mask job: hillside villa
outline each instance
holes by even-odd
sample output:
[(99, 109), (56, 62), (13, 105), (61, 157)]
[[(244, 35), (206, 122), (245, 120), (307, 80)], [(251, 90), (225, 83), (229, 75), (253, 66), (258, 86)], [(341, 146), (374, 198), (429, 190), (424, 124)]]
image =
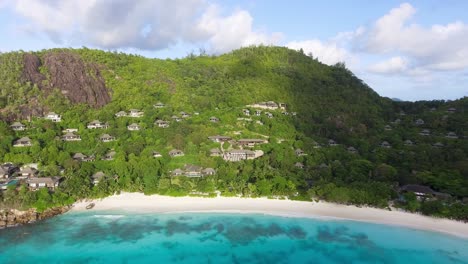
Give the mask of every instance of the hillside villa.
[(37, 190), (41, 188), (47, 188), (51, 190), (53, 190), (59, 186), (61, 178), (59, 177), (35, 177), (31, 178), (26, 180), (26, 181), (30, 190)]
[(213, 140), (211, 141), (219, 143), (222, 142), (226, 142), (232, 140), (232, 138), (228, 136), (225, 136), (218, 135), (214, 136), (209, 136), (208, 139)]
[(62, 140), (65, 141), (81, 141), (81, 137), (72, 132), (70, 132), (66, 133), (63, 137), (62, 135)]
[(26, 126), (19, 122), (15, 122), (11, 125), (9, 126), (13, 129), (11, 130), (18, 131), (22, 131), (26, 130)]
[(27, 147), (32, 146), (32, 140), (28, 137), (23, 137), (19, 139), (15, 141), (14, 140), (13, 147)]
[(176, 169), (170, 174), (173, 176), (184, 176), (193, 178), (197, 177), (201, 177), (211, 175), (213, 175), (217, 172), (212, 168), (207, 168), (203, 169), (202, 167), (194, 165), (189, 164), (185, 164), (183, 168), (181, 169)]
[(103, 142), (108, 142), (115, 141), (116, 139), (116, 138), (108, 134), (104, 134), (100, 136), (100, 140)]
[(262, 139), (239, 139), (238, 141), (237, 139), (237, 144), (242, 145), (240, 146), (250, 147), (254, 147), (255, 145), (268, 143), (268, 140)]
[(161, 102), (159, 102), (153, 105), (154, 108), (164, 108), (165, 106), (166, 105)]
[(184, 152), (180, 150), (176, 149), (174, 149), (170, 151), (169, 154), (171, 157), (175, 157), (184, 156)]
[(109, 124), (106, 122), (107, 123), (103, 123), (98, 120), (94, 120), (89, 123), (88, 122), (87, 128), (90, 129), (105, 129), (109, 128)]
[(235, 162), (243, 160), (251, 159), (255, 159), (256, 158), (256, 154), (255, 152), (250, 150), (235, 149), (233, 150), (225, 151), (223, 155), (223, 159), (227, 161)]
[(129, 125), (128, 124), (127, 129), (130, 131), (138, 131), (140, 130), (140, 126), (138, 124), (134, 123), (133, 123)]
[(161, 128), (167, 128), (169, 127), (169, 123), (168, 121), (160, 120), (159, 119), (155, 121), (155, 125), (156, 125)]
[(61, 116), (53, 112), (49, 112), (44, 118), (48, 120), (51, 120), (53, 122), (61, 122)]
[(118, 117), (126, 117), (127, 115), (128, 114), (124, 111), (120, 111), (116, 113), (115, 116)]
[(137, 109), (130, 109), (128, 115), (128, 117), (137, 118), (139, 118), (143, 116), (144, 114), (145, 113)]

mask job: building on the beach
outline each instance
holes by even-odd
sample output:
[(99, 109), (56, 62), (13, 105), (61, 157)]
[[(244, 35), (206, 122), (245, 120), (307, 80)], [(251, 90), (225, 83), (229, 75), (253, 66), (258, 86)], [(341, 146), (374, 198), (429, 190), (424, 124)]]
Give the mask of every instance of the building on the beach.
[(15, 141), (14, 140), (13, 147), (27, 147), (32, 146), (32, 140), (28, 137), (23, 137), (19, 139)]
[(53, 122), (61, 122), (61, 116), (53, 112), (49, 112), (44, 118), (44, 119), (51, 120)]
[(179, 168), (172, 171), (171, 174), (173, 176), (184, 176), (192, 178), (197, 178), (205, 176), (213, 175), (217, 172), (212, 168), (207, 168), (203, 169), (202, 167), (195, 165), (189, 164), (185, 164), (183, 168), (181, 169)]
[(174, 150), (169, 151), (169, 156), (174, 157), (184, 156), (184, 152), (180, 150), (176, 149), (172, 149)]
[(97, 185), (100, 181), (102, 181), (105, 176), (106, 176), (104, 172), (100, 171), (98, 172), (97, 172), (91, 176), (91, 180), (92, 178), (93, 185)]
[(19, 122), (14, 122), (11, 126), (10, 124), (11, 129), (15, 131), (22, 131), (26, 130), (26, 126)]
[(26, 182), (31, 190), (37, 190), (41, 188), (47, 188), (51, 190), (53, 190), (59, 186), (61, 179), (61, 177), (34, 177), (26, 180)]

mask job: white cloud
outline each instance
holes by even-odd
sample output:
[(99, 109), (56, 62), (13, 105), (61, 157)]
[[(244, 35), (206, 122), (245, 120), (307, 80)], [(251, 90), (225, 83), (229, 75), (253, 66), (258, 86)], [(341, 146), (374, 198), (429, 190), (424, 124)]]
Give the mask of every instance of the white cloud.
[(184, 42), (194, 44), (208, 42), (211, 50), (215, 52), (225, 52), (233, 49), (252, 44), (273, 44), (278, 42), (281, 37), (279, 33), (271, 34), (256, 31), (253, 27), (253, 18), (246, 10), (238, 10), (226, 16), (222, 16), (218, 8), (204, 0), (141, 0), (137, 1), (117, 0), (69, 0), (65, 1), (47, 0), (19, 0), (15, 1), (1, 0), (0, 5), (10, 7), (18, 14), (26, 19), (26, 24), (20, 24), (19, 28), (32, 33), (44, 33), (54, 41), (61, 44), (76, 45), (91, 45), (103, 48), (134, 48), (142, 50), (160, 50)]
[(414, 67), (425, 68), (428, 70), (440, 71), (451, 70), (460, 70), (468, 67), (468, 25), (459, 21), (445, 25), (434, 25), (430, 27), (422, 27), (421, 25), (408, 23), (416, 13), (416, 9), (408, 3), (404, 3), (379, 19), (367, 30), (352, 40), (361, 52), (379, 54), (398, 53), (402, 54), (409, 59)]
[(389, 59), (375, 64), (370, 66), (368, 69), (370, 72), (382, 74), (392, 74), (404, 72), (408, 68), (408, 64), (407, 60), (399, 56), (397, 57), (393, 57)]
[(209, 36), (209, 44), (213, 52), (218, 53), (226, 52), (239, 47), (252, 45), (255, 44), (264, 44), (266, 45), (278, 43), (282, 37), (282, 33), (276, 33), (270, 34), (253, 30), (253, 19), (248, 11), (238, 10), (228, 16), (224, 17), (220, 14), (220, 8), (214, 5), (211, 5), (198, 22), (195, 28), (196, 32), (201, 35)]
[(343, 48), (338, 47), (337, 43), (332, 42), (324, 43), (316, 39), (311, 40), (299, 41), (293, 41), (286, 44), (285, 46), (293, 49), (298, 50), (303, 49), (304, 53), (307, 54), (311, 53), (315, 59), (316, 58), (323, 63), (330, 65), (336, 64), (338, 62), (342, 62), (346, 61), (351, 58), (347, 51)]

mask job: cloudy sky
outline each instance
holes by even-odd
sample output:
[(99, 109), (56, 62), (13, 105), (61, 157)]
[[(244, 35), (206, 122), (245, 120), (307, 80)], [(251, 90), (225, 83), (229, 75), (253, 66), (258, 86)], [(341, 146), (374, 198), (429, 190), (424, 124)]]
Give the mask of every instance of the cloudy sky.
[(452, 99), (468, 96), (468, 5), (468, 1), (462, 0), (377, 1), (369, 0), (329, 0), (325, 1), (293, 0), (87, 0), (0, 0), (0, 51), (23, 50), (38, 50), (55, 47), (87, 47), (141, 54), (148, 57), (167, 58), (184, 57), (192, 51), (203, 49), (212, 54), (221, 54), (243, 46), (261, 44), (285, 46), (295, 49), (302, 49), (327, 64), (342, 62), (381, 95), (409, 100)]

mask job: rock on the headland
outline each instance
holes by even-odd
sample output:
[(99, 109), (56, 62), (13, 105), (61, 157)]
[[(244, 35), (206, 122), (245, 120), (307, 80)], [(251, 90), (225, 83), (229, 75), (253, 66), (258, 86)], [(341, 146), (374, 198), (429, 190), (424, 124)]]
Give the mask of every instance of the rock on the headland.
[(21, 211), (14, 209), (0, 210), (0, 228), (11, 227), (36, 222), (36, 221), (45, 219), (64, 213), (68, 211), (70, 207), (65, 206), (63, 207), (57, 207), (48, 209), (40, 213), (35, 210), (37, 209), (30, 209), (25, 211)]

